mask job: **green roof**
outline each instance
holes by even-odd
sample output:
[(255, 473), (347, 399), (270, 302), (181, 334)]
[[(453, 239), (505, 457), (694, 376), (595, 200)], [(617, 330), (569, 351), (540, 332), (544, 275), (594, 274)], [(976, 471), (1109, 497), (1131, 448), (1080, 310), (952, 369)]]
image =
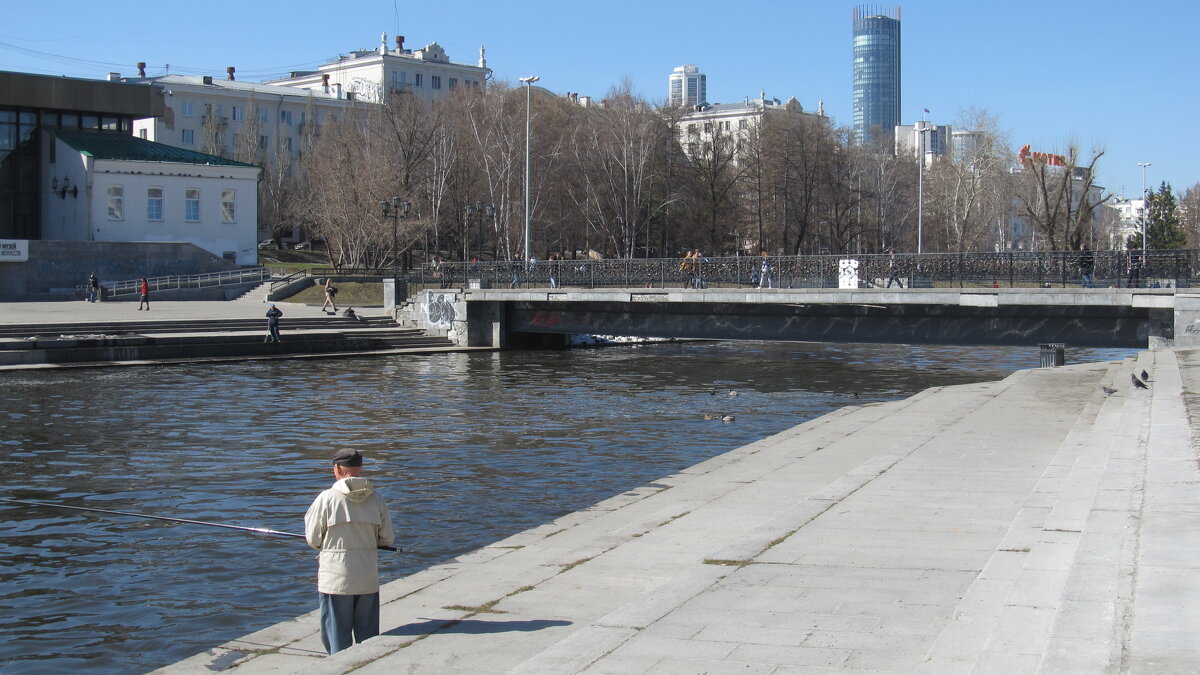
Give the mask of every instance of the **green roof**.
[(257, 167), (253, 165), (217, 156), (176, 147), (122, 134), (57, 129), (50, 131), (53, 135), (77, 151), (98, 159), (144, 161), (226, 166)]

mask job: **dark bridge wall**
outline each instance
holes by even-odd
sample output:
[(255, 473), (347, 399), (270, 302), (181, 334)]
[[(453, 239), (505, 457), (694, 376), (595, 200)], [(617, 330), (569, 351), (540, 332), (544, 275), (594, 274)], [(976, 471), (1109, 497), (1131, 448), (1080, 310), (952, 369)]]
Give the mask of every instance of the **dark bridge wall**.
[(697, 303), (513, 302), (507, 313), (507, 331), (525, 333), (600, 334), (689, 338), (928, 344), (1026, 345), (1056, 342), (1077, 346), (1145, 348), (1149, 333), (1149, 310), (1122, 306), (1007, 306), (988, 308), (947, 305), (803, 305), (707, 304)]

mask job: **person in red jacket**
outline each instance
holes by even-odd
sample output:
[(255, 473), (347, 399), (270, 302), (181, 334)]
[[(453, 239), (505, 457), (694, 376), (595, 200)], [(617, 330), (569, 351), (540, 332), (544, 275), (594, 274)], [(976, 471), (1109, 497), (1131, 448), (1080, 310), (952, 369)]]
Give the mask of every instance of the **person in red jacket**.
[(140, 295), (140, 300), (138, 310), (142, 310), (145, 304), (144, 310), (148, 311), (150, 310), (149, 299), (149, 290), (150, 292), (148, 281), (144, 276), (140, 281), (139, 289)]

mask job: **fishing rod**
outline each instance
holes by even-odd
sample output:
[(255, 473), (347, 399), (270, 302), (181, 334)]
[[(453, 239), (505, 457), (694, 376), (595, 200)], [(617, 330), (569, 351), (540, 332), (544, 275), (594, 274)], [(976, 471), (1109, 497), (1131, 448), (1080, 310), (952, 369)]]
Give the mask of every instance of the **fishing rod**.
[[(38, 506), (117, 515), (147, 519), (152, 519), (189, 524), (245, 531), (268, 535), (298, 538), (307, 538), (304, 534), (286, 532), (264, 528), (250, 527), (154, 515), (60, 504), (53, 503), (0, 498), (0, 502), (33, 506)], [(399, 548), (392, 546), (379, 546), (377, 549), (400, 552)]]

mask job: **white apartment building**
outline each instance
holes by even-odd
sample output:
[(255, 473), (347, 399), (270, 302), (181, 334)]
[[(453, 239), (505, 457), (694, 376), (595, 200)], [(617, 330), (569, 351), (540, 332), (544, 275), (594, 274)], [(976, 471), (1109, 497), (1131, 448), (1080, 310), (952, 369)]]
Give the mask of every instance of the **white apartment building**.
[(1145, 199), (1129, 199), (1122, 197), (1116, 197), (1106, 202), (1105, 206), (1114, 210), (1116, 215), (1116, 226), (1110, 234), (1110, 248), (1118, 250), (1124, 248), (1124, 244), (1128, 237), (1141, 234), (1142, 223), (1145, 213)]
[(895, 152), (897, 156), (908, 156), (922, 160), (926, 168), (930, 167), (937, 158), (945, 156), (953, 157), (955, 136), (952, 125), (935, 125), (926, 120), (912, 125), (899, 125), (894, 128)]
[(690, 64), (675, 68), (669, 76), (668, 99), (668, 106), (674, 107), (685, 106), (691, 107), (707, 105), (706, 76), (698, 70), (697, 66)]
[(794, 96), (786, 102), (775, 99), (769, 99), (761, 91), (758, 99), (747, 99), (739, 103), (698, 105), (682, 116), (678, 129), (679, 142), (687, 154), (694, 157), (703, 143), (710, 142), (714, 135), (725, 134), (737, 142), (762, 122), (766, 115), (787, 112), (824, 117), (823, 100), (819, 105), (817, 113), (806, 113)]
[(164, 101), (163, 117), (136, 120), (133, 124), (133, 134), (142, 139), (205, 153), (248, 159), (252, 156), (265, 165), (272, 166), (284, 156), (291, 160), (298, 158), (306, 134), (314, 133), (331, 115), (336, 116), (354, 104), (352, 101), (322, 92), (230, 80), (218, 80), (208, 76), (169, 75), (144, 78), (123, 78), (111, 73), (110, 78), (129, 83), (143, 83), (161, 90)]
[(288, 78), (272, 81), (268, 84), (311, 90), (342, 96), (351, 95), (359, 100), (376, 103), (382, 102), (388, 93), (407, 92), (431, 101), (444, 97), (461, 87), (483, 88), (492, 71), (486, 66), (485, 49), (481, 46), (477, 65), (451, 62), (445, 50), (435, 41), (418, 50), (404, 48), (404, 36), (397, 36), (395, 47), (388, 49), (386, 33), (381, 36), (381, 44), (377, 49), (353, 51), (319, 67), (314, 71), (293, 72)]
[(261, 169), (257, 166), (120, 134), (105, 134), (93, 131), (60, 129), (50, 132), (47, 142), (53, 146), (42, 169), (45, 184), (42, 197), (43, 239), (79, 241), (142, 241), (187, 242), (241, 265), (257, 265), (257, 188)]

